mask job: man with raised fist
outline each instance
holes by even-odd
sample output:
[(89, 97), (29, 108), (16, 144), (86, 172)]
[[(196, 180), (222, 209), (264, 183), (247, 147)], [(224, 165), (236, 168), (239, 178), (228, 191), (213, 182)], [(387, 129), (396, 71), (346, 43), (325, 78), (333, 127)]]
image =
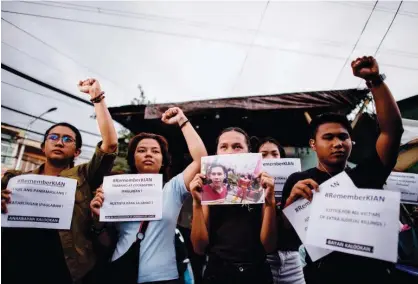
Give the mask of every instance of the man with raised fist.
[(70, 230), (59, 230), (32, 228), (2, 228), (2, 283), (9, 283), (95, 283), (91, 271), (95, 264), (96, 259), (93, 249), (93, 240), (96, 236), (92, 226), (92, 220), (89, 205), (93, 196), (93, 191), (102, 183), (103, 177), (110, 172), (117, 154), (117, 136), (112, 119), (106, 105), (104, 93), (98, 81), (94, 79), (89, 79), (79, 82), (78, 87), (80, 91), (89, 95), (91, 101), (94, 105), (96, 116), (103, 142), (99, 142), (92, 158), (89, 162), (74, 167), (74, 159), (81, 154), (82, 139), (80, 131), (72, 125), (64, 122), (53, 125), (45, 133), (41, 146), (47, 161), (34, 171), (24, 173), (20, 171), (7, 171), (1, 181), (1, 208), (2, 214), (7, 213), (7, 206), (13, 198), (13, 192), (7, 188), (8, 183), (11, 178), (19, 175), (30, 174), (57, 176), (76, 179), (77, 183), (74, 207)]
[[(351, 138), (352, 128), (346, 117), (338, 114), (324, 114), (314, 118), (310, 124), (310, 146), (316, 153), (318, 161), (317, 167), (301, 172), (290, 175), (284, 186), (281, 205), (282, 209), (301, 197), (312, 201), (313, 190), (318, 190), (318, 186), (322, 183), (343, 171), (348, 174), (358, 188), (381, 188), (385, 182), (396, 162), (401, 137), (403, 130), (400, 112), (396, 103), (388, 87), (384, 82), (385, 76), (379, 73), (379, 67), (377, 61), (372, 57), (365, 57), (355, 59), (351, 64), (354, 76), (364, 79), (374, 98), (380, 131), (375, 147), (368, 157), (367, 157), (353, 169), (347, 168), (347, 161), (350, 155), (353, 145)], [(334, 252), (324, 258), (309, 264), (305, 271), (309, 271), (309, 275), (305, 275), (307, 282), (318, 283), (385, 283), (388, 278), (387, 268), (391, 265), (382, 261), (336, 252)], [(298, 251), (301, 242), (296, 233), (284, 217), (278, 237), (279, 252)], [(294, 276), (288, 275), (288, 279), (298, 279), (298, 281), (280, 283), (304, 283), (301, 264), (298, 269), (290, 268)]]

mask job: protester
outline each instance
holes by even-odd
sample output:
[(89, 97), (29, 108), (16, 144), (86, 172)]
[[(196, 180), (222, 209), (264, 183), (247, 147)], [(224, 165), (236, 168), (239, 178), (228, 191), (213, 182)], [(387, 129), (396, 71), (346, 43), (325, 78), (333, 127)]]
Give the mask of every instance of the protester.
[[(352, 169), (347, 168), (347, 160), (350, 155), (353, 145), (351, 138), (352, 128), (345, 116), (334, 114), (325, 114), (314, 118), (310, 124), (311, 136), (309, 143), (311, 147), (316, 153), (318, 160), (318, 166), (299, 173), (295, 173), (290, 176), (284, 186), (282, 200), (282, 209), (299, 198), (312, 199), (312, 189), (318, 190), (318, 185), (345, 170), (358, 188), (382, 188), (396, 161), (400, 140), (403, 130), (399, 109), (387, 85), (383, 82), (384, 77), (379, 74), (379, 67), (374, 57), (361, 57), (351, 63), (354, 76), (364, 79), (371, 90), (375, 103), (380, 130), (380, 134), (376, 142), (376, 146), (367, 158)], [(333, 252), (324, 258), (306, 267), (306, 282), (312, 283), (387, 283), (389, 279), (387, 268), (391, 265), (386, 262), (337, 252)], [(301, 243), (294, 230), (290, 228), (281, 232), (279, 240), (279, 250), (297, 251)]]
[[(192, 163), (181, 173), (170, 180), (170, 156), (166, 139), (159, 135), (148, 133), (141, 133), (132, 138), (129, 144), (127, 160), (130, 168), (130, 173), (153, 174), (162, 173), (165, 183), (163, 190), (163, 216), (161, 220), (149, 221), (147, 229), (144, 233), (145, 237), (140, 244), (140, 256), (133, 261), (125, 261), (125, 256), (136, 239), (140, 226), (145, 222), (126, 222), (114, 223), (118, 234), (117, 243), (112, 258), (110, 283), (124, 284), (129, 283), (178, 283), (179, 276), (177, 267), (174, 240), (177, 219), (183, 203), (189, 194), (188, 187), (194, 175), (200, 171), (200, 158), (207, 155), (205, 147), (201, 139), (180, 108), (175, 107), (167, 110), (162, 117), (163, 122), (170, 125), (178, 124), (185, 138), (190, 154), (193, 159)], [(104, 193), (101, 187), (90, 205), (93, 213), (98, 217), (104, 200)]]
[(74, 159), (81, 154), (82, 138), (78, 129), (67, 123), (59, 123), (52, 126), (45, 132), (41, 147), (46, 157), (46, 162), (33, 171), (24, 173), (19, 171), (7, 171), (2, 179), (1, 204), (2, 213), (7, 213), (7, 205), (13, 198), (13, 192), (7, 189), (7, 184), (12, 177), (24, 174), (32, 174), (63, 177), (77, 179), (74, 208), (70, 230), (60, 230), (29, 228), (2, 228), (2, 283), (9, 283), (95, 283), (96, 279), (91, 271), (96, 261), (93, 245), (94, 238), (91, 229), (92, 220), (89, 210), (89, 204), (93, 196), (93, 190), (102, 183), (103, 177), (109, 173), (117, 154), (117, 135), (110, 115), (107, 108), (99, 82), (93, 78), (78, 82), (80, 91), (89, 94), (94, 105), (97, 120), (103, 141), (98, 143), (92, 159), (87, 163), (74, 167)]
[[(290, 250), (279, 250), (275, 252), (267, 255), (267, 260), (270, 266), (272, 272), (274, 284), (283, 283), (301, 284), (305, 283), (302, 264), (299, 252)], [(261, 140), (258, 148), (258, 152), (261, 153), (264, 159), (276, 159), (285, 158), (285, 153), (278, 141), (270, 137), (268, 137)], [(278, 226), (278, 230), (280, 233), (282, 226), (282, 213), (278, 210), (277, 214)]]
[(285, 152), (283, 148), (276, 139), (275, 139), (271, 137), (266, 137), (259, 142), (258, 152), (262, 154), (263, 159), (276, 159), (285, 158), (286, 156)]
[[(276, 218), (274, 194), (274, 183), (272, 178), (264, 172), (259, 175), (261, 185), (266, 189), (265, 204), (257, 204), (244, 206), (240, 205), (225, 205), (201, 206), (201, 192), (205, 175), (197, 174), (190, 184), (190, 188), (194, 201), (191, 239), (195, 252), (201, 254), (208, 253), (209, 259), (204, 275), (203, 283), (229, 284), (234, 283), (272, 283), (270, 267), (265, 261), (266, 252), (270, 252), (275, 249), (276, 231)], [(224, 130), (218, 138), (217, 145), (217, 155), (246, 153), (250, 151), (249, 138), (245, 131), (239, 128), (232, 127)]]

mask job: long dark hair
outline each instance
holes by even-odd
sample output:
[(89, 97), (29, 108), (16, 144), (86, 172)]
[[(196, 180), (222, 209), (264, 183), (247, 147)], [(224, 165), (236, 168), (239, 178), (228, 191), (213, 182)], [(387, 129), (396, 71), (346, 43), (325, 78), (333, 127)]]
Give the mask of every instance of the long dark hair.
[(216, 140), (216, 144), (218, 147), (219, 141), (219, 139), (221, 135), (227, 132), (231, 132), (234, 131), (239, 133), (243, 135), (244, 135), (248, 149), (248, 152), (251, 152), (251, 147), (250, 138), (248, 134), (242, 128), (236, 127), (228, 127), (221, 131), (221, 132), (218, 136)]
[(259, 143), (258, 144), (257, 150), (259, 151), (261, 147), (262, 146), (267, 143), (271, 143), (276, 145), (278, 148), (280, 154), (280, 158), (286, 158), (286, 154), (283, 147), (281, 146), (277, 140), (271, 137), (266, 137), (262, 139), (261, 139)]
[(127, 162), (129, 166), (131, 173), (138, 173), (135, 163), (135, 152), (138, 144), (141, 140), (146, 139), (153, 139), (157, 141), (161, 149), (162, 155), (163, 157), (162, 166), (159, 173), (163, 174), (163, 179), (166, 183), (171, 177), (171, 156), (168, 149), (168, 142), (163, 136), (151, 133), (141, 132), (130, 140), (128, 147)]

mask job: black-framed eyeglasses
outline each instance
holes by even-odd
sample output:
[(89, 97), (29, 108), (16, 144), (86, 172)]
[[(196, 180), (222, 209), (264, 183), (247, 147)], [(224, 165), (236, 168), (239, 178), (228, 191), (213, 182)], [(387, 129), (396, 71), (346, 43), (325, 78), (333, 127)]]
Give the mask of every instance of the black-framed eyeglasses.
[(70, 136), (66, 135), (60, 136), (62, 135), (54, 134), (50, 134), (47, 136), (47, 140), (49, 140), (55, 143), (57, 143), (61, 138), (62, 143), (65, 144), (69, 145), (70, 144), (75, 143), (75, 139)]

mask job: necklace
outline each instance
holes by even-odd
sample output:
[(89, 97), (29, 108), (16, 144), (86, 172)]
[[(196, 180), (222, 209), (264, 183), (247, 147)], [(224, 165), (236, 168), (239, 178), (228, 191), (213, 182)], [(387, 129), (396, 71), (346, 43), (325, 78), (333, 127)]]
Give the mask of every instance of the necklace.
[(319, 164), (324, 170), (332, 179), (333, 175), (331, 175), (325, 167), (326, 166), (323, 166), (321, 162), (318, 161)]
[(319, 164), (326, 173), (332, 178), (334, 175), (331, 175), (322, 163), (318, 161)]

